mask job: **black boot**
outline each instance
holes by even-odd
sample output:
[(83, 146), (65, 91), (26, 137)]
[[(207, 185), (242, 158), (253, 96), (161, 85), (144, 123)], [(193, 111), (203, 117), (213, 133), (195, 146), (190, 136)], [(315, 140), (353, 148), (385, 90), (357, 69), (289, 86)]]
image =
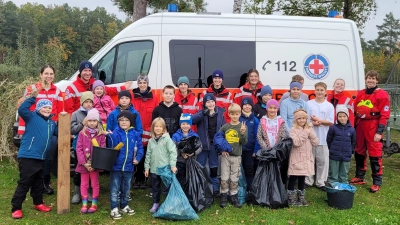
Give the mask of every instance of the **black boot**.
[(232, 205), (237, 208), (241, 208), (242, 206), (239, 202), (238, 198), (238, 194), (234, 195), (233, 195), (230, 197)]
[(221, 208), (225, 208), (227, 204), (228, 198), (228, 197), (227, 193), (222, 193), (220, 196), (220, 206)]
[(50, 182), (50, 177), (45, 177), (43, 180), (43, 193), (50, 195), (54, 194), (54, 190), (49, 186)]

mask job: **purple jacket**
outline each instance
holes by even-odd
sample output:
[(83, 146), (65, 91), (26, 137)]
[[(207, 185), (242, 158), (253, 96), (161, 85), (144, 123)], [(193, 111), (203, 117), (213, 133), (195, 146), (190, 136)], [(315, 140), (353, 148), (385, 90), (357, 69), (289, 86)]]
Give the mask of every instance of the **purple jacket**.
[[(78, 162), (77, 166), (75, 171), (78, 173), (88, 173), (87, 169), (81, 164), (83, 164), (87, 163), (86, 162), (85, 150), (88, 149), (91, 156), (93, 148), (91, 140), (92, 138), (90, 133), (86, 130), (86, 135), (83, 134), (83, 131), (79, 132), (78, 138), (76, 146), (76, 151)], [(97, 141), (100, 147), (105, 147), (106, 145), (106, 136), (104, 135), (100, 135), (94, 137)]]

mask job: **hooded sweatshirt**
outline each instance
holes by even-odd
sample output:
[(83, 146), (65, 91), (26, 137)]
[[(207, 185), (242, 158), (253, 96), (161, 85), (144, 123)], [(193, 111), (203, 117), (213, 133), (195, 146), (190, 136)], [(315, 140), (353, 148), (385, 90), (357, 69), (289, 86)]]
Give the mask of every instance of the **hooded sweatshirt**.
[(285, 121), (285, 124), (288, 132), (292, 128), (294, 117), (294, 111), (301, 108), (307, 111), (308, 114), (308, 110), (309, 111), (307, 102), (300, 98), (296, 100), (289, 97), (282, 101), (280, 107), (280, 114), (281, 118)]
[(175, 102), (170, 106), (169, 107), (164, 104), (164, 102), (160, 102), (160, 103), (154, 110), (152, 114), (152, 120), (153, 120), (158, 117), (159, 117), (163, 118), (166, 124), (167, 130), (170, 136), (171, 137), (179, 128), (179, 123), (180, 117), (182, 113), (182, 108), (179, 107), (178, 103)]

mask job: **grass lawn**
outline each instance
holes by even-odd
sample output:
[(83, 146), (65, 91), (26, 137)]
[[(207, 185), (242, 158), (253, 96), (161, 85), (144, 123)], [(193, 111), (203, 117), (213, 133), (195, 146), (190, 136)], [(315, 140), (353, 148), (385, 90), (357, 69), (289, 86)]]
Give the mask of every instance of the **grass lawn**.
[[(42, 213), (33, 209), (32, 200), (29, 194), (23, 206), (24, 219), (18, 220), (12, 219), (10, 202), (18, 179), (18, 171), (16, 165), (3, 161), (0, 165), (0, 174), (1, 198), (0, 213), (1, 217), (0, 224), (169, 224), (173, 223), (180, 224), (288, 224), (382, 224), (400, 224), (400, 154), (396, 154), (383, 159), (384, 170), (383, 185), (380, 192), (373, 194), (369, 193), (369, 187), (372, 181), (370, 168), (367, 174), (367, 185), (357, 187), (353, 208), (349, 210), (339, 210), (330, 208), (324, 200), (327, 194), (315, 188), (307, 188), (306, 198), (311, 206), (307, 207), (296, 207), (277, 210), (273, 210), (256, 206), (244, 206), (239, 210), (230, 205), (224, 209), (220, 209), (218, 198), (212, 206), (199, 214), (200, 220), (177, 222), (153, 218), (148, 211), (152, 204), (151, 198), (147, 197), (148, 190), (135, 190), (132, 194), (133, 199), (130, 205), (137, 213), (133, 216), (124, 216), (121, 220), (115, 221), (109, 218), (109, 198), (108, 175), (101, 175), (101, 187), (99, 205), (99, 211), (94, 214), (80, 215), (80, 205), (71, 205), (71, 212), (63, 215), (56, 215), (56, 195), (44, 196), (46, 203), (53, 206), (53, 211), (46, 213)], [(400, 132), (392, 130), (392, 140), (400, 143)], [(354, 163), (350, 169), (349, 177), (354, 176)], [(53, 176), (52, 187), (56, 187), (56, 180)]]

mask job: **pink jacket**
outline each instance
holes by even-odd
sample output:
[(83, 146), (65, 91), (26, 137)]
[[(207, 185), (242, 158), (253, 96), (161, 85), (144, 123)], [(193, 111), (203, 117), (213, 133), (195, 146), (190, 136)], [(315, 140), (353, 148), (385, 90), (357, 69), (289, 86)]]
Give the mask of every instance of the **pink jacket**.
[(116, 108), (114, 103), (110, 96), (108, 95), (104, 95), (100, 97), (94, 95), (94, 103), (93, 108), (95, 108), (99, 111), (102, 124), (107, 124), (107, 119), (110, 113)]
[[(79, 134), (76, 146), (76, 151), (78, 162), (77, 166), (75, 171), (79, 173), (88, 173), (88, 170), (81, 164), (85, 164), (86, 162), (85, 150), (88, 149), (90, 154), (90, 159), (91, 157), (93, 148), (91, 140), (92, 139), (91, 135), (87, 130), (85, 136), (82, 130)], [(106, 146), (106, 136), (104, 135), (101, 135), (93, 137), (98, 141), (99, 146), (104, 147)]]
[(288, 175), (305, 176), (310, 176), (315, 174), (314, 169), (314, 160), (312, 150), (312, 146), (318, 146), (318, 139), (315, 132), (313, 128), (306, 129), (300, 128), (302, 127), (297, 128), (293, 126), (290, 131), (290, 136), (293, 140), (293, 147), (290, 153), (289, 164)]

